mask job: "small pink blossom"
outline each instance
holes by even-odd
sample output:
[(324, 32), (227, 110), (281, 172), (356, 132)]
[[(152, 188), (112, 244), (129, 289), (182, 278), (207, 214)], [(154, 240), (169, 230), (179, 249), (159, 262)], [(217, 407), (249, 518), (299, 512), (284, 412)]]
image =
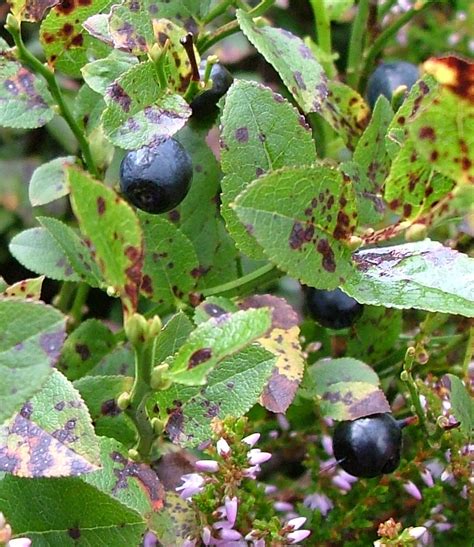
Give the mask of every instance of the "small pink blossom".
[(227, 519), (232, 525), (232, 527), (235, 523), (237, 515), (238, 506), (238, 502), (237, 497), (234, 496), (233, 498), (226, 497), (225, 502), (225, 507)]
[(423, 471), (421, 472), (420, 473), (421, 478), (426, 485), (426, 486), (430, 487), (430, 488), (434, 486), (434, 482), (433, 477), (428, 468)]
[(413, 497), (418, 500), (422, 500), (422, 495), (420, 491), (416, 485), (411, 481), (409, 481), (403, 485), (404, 490)]
[(310, 508), (310, 509), (319, 511), (324, 517), (332, 510), (334, 506), (332, 502), (325, 494), (315, 493), (308, 496), (304, 499), (304, 505)]
[(278, 501), (274, 503), (274, 507), (276, 511), (283, 512), (293, 511), (294, 507), (291, 503), (279, 501)]
[(287, 522), (285, 526), (293, 528), (291, 529), (293, 530), (297, 530), (303, 526), (306, 521), (306, 517), (299, 517), (291, 519)]
[(247, 457), (248, 460), (251, 465), (259, 465), (266, 462), (267, 461), (272, 457), (271, 453), (267, 452), (263, 452), (259, 449), (252, 449), (248, 452)]
[(199, 460), (195, 462), (195, 466), (198, 471), (213, 473), (217, 472), (219, 469), (219, 465), (217, 461), (213, 460)]
[(259, 441), (261, 435), (259, 434), (261, 433), (256, 433), (249, 435), (242, 439), (242, 442), (246, 444), (251, 448)]
[(286, 537), (290, 542), (290, 544), (294, 544), (302, 541), (308, 537), (311, 533), (311, 531), (309, 530), (299, 530), (292, 532), (288, 533)]
[(224, 457), (228, 456), (231, 452), (231, 449), (229, 445), (225, 439), (221, 438), (216, 442), (216, 447), (217, 451), (220, 456)]
[(186, 474), (181, 477), (183, 481), (182, 485), (177, 487), (176, 491), (180, 491), (180, 496), (184, 499), (188, 499), (203, 490), (203, 486), (205, 481), (203, 477), (197, 473), (192, 473), (190, 474)]
[(222, 539), (226, 540), (230, 540), (233, 541), (238, 540), (242, 538), (242, 536), (237, 530), (227, 529), (222, 529), (220, 534)]

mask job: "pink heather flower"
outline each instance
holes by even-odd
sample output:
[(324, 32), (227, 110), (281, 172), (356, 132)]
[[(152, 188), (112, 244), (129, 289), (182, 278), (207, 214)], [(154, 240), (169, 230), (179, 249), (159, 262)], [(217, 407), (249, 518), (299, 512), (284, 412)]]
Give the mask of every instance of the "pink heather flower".
[(357, 482), (358, 480), (358, 478), (348, 473), (342, 469), (339, 469), (338, 474), (337, 472), (338, 475), (349, 483), (351, 484)]
[(203, 528), (201, 532), (201, 537), (204, 544), (205, 546), (210, 545), (212, 537), (210, 528), (206, 526), (206, 527)]
[(253, 540), (253, 547), (266, 547), (265, 540), (263, 539)]
[(225, 540), (229, 540), (233, 541), (238, 540), (242, 538), (242, 536), (237, 530), (229, 529), (222, 529), (220, 534), (222, 539)]
[(291, 511), (295, 508), (294, 507), (291, 503), (278, 501), (274, 503), (274, 509), (277, 511), (282, 512), (286, 512)]
[(221, 438), (216, 442), (216, 447), (217, 451), (220, 456), (224, 457), (228, 456), (231, 452), (231, 449), (229, 445), (225, 439)]
[(261, 435), (259, 434), (261, 433), (256, 433), (249, 435), (242, 439), (242, 442), (246, 444), (251, 448), (259, 441)]
[(404, 490), (413, 497), (418, 500), (422, 500), (422, 495), (420, 491), (416, 485), (411, 481), (409, 481), (403, 485)]
[(183, 484), (177, 487), (176, 491), (180, 491), (180, 496), (184, 499), (188, 499), (203, 490), (204, 481), (205, 482), (203, 477), (197, 473), (192, 473), (190, 474), (185, 474), (180, 478), (183, 480)]
[(17, 538), (10, 540), (6, 545), (6, 547), (30, 547), (30, 546), (32, 542), (29, 538)]
[(351, 483), (344, 478), (339, 475), (335, 475), (331, 480), (332, 480), (333, 484), (343, 491), (350, 491), (351, 489)]
[(143, 541), (143, 547), (156, 547), (157, 543), (157, 539), (156, 535), (152, 532), (148, 531), (145, 535)]
[(183, 547), (196, 547), (196, 541), (197, 540), (193, 539), (186, 538), (183, 543), (182, 546)]
[(291, 519), (287, 522), (285, 526), (290, 527), (294, 530), (298, 530), (307, 521), (306, 517), (299, 517)]
[(232, 527), (235, 523), (237, 515), (238, 506), (238, 502), (237, 497), (233, 497), (233, 498), (226, 497), (225, 500), (225, 507), (227, 519), (232, 525)]
[(321, 444), (326, 453), (330, 456), (333, 456), (333, 446), (331, 437), (327, 435), (323, 435), (321, 439)]
[(266, 485), (264, 489), (264, 493), (268, 495), (272, 494), (276, 492), (277, 492), (278, 488), (274, 485)]
[(242, 470), (242, 473), (244, 477), (252, 479), (256, 479), (257, 475), (261, 470), (260, 466), (259, 465), (255, 465), (248, 468)]
[(430, 488), (434, 486), (434, 482), (433, 477), (428, 468), (421, 472), (420, 473), (421, 478), (426, 485), (426, 486)]
[(221, 520), (214, 523), (213, 523), (212, 527), (217, 530), (230, 529), (234, 528), (233, 527), (233, 525), (227, 520)]
[(198, 471), (205, 472), (214, 473), (218, 471), (219, 469), (219, 465), (217, 461), (213, 460), (199, 460), (195, 462), (195, 466)]
[(303, 502), (305, 506), (309, 507), (310, 509), (319, 511), (324, 517), (332, 510), (334, 506), (331, 500), (327, 496), (323, 494), (316, 493), (306, 497)]
[(419, 539), (427, 532), (427, 528), (423, 526), (418, 526), (420, 527), (414, 527), (410, 529), (409, 529), (408, 533), (411, 537), (415, 539)]
[(291, 532), (287, 534), (287, 538), (291, 544), (299, 543), (305, 539), (311, 534), (311, 530), (296, 530), (298, 531)]
[(448, 531), (453, 528), (454, 525), (448, 522), (443, 522), (445, 523), (436, 523), (434, 526), (435, 529), (439, 532), (443, 532)]
[(247, 458), (250, 464), (253, 465), (259, 465), (269, 460), (272, 456), (271, 454), (267, 452), (263, 452), (259, 449), (252, 449), (247, 453)]

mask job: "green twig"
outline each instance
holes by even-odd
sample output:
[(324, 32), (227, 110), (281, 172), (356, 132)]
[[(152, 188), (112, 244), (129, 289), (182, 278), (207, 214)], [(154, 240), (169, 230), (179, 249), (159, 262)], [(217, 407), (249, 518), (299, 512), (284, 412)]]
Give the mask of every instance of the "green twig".
[(469, 330), (469, 337), (468, 337), (466, 349), (463, 361), (463, 375), (467, 380), (468, 378), (469, 366), (472, 360), (474, 352), (474, 327), (471, 326)]
[(365, 41), (364, 37), (368, 21), (370, 0), (360, 0), (356, 16), (353, 22), (350, 40), (346, 72), (347, 76), (346, 80), (349, 86), (356, 88), (359, 80), (360, 74), (359, 70)]
[(78, 325), (81, 321), (84, 307), (88, 294), (89, 294), (90, 286), (85, 283), (80, 283), (77, 287), (76, 293), (70, 311), (70, 315), (73, 319), (74, 325)]
[(244, 290), (255, 287), (264, 282), (268, 282), (270, 279), (274, 279), (281, 275), (277, 268), (272, 264), (267, 264), (238, 279), (202, 291), (202, 296), (207, 297), (226, 293), (239, 288), (239, 293)]
[(16, 19), (10, 25), (7, 18), (7, 23), (6, 28), (14, 40), (19, 55), (19, 59), (31, 68), (35, 72), (39, 74), (45, 79), (49, 89), (62, 115), (79, 143), (85, 165), (91, 174), (98, 178), (99, 174), (93, 160), (89, 145), (82, 131), (73, 116), (63, 96), (54, 74), (48, 67), (44, 65), (26, 48), (21, 35), (20, 29), (15, 26)]
[(387, 15), (392, 8), (397, 2), (397, 0), (387, 0), (384, 4), (379, 7), (378, 14), (378, 18), (380, 22), (386, 14)]
[(68, 313), (70, 302), (72, 298), (75, 288), (75, 284), (71, 282), (63, 282), (58, 293), (54, 299), (53, 303), (58, 310), (66, 314)]
[[(332, 55), (331, 22), (327, 12), (326, 5), (324, 0), (310, 0), (311, 6), (314, 14), (318, 47), (331, 58)], [(335, 71), (333, 63), (330, 61), (320, 61), (324, 69), (328, 76), (332, 79), (335, 75)]]
[(369, 75), (373, 68), (375, 62), (378, 56), (392, 37), (414, 17), (432, 6), (429, 2), (418, 9), (414, 8), (406, 12), (396, 21), (389, 27), (384, 30), (375, 41), (368, 52), (365, 59), (364, 67), (362, 71), (358, 86), (359, 91), (363, 91), (365, 89)]
[(408, 389), (413, 409), (419, 418), (420, 424), (425, 430), (429, 434), (426, 421), (426, 417), (420, 401), (418, 390), (416, 383), (412, 375), (412, 371), (415, 359), (415, 348), (410, 346), (406, 352), (403, 367), (404, 369), (400, 376), (401, 380), (405, 383)]
[(226, 12), (227, 8), (234, 4), (234, 0), (223, 0), (219, 4), (214, 7), (202, 21), (205, 26), (221, 15)]
[[(200, 54), (204, 53), (214, 45), (223, 39), (239, 31), (240, 27), (237, 20), (234, 20), (216, 29), (213, 33), (203, 36), (197, 43), (197, 48)], [(252, 17), (257, 17), (262, 15), (272, 7), (275, 1), (276, 0), (263, 0), (256, 6), (247, 13)]]

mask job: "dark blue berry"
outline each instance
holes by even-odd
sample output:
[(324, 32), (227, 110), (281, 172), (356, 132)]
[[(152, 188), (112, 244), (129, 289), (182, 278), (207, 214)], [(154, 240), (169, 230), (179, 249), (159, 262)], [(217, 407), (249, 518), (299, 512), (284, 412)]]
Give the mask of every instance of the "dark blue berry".
[(373, 108), (379, 96), (384, 95), (390, 102), (394, 92), (399, 86), (404, 85), (410, 90), (413, 85), (420, 78), (418, 67), (414, 64), (402, 61), (383, 63), (378, 66), (369, 79), (367, 89), (367, 97), (370, 107)]
[(192, 163), (190, 156), (181, 144), (172, 137), (154, 146), (146, 147), (128, 152), (123, 159), (120, 168), (120, 189), (124, 196), (134, 205), (138, 208), (152, 214), (157, 214), (169, 211), (178, 205), (185, 197), (189, 190), (193, 174)]
[[(227, 91), (232, 84), (233, 80), (232, 74), (220, 63), (216, 63), (212, 67), (210, 75), (212, 82), (212, 87), (209, 89), (199, 94), (192, 100), (190, 105), (194, 116), (200, 117), (213, 114), (216, 110), (216, 105), (219, 100)], [(201, 64), (200, 73), (201, 77), (204, 77), (205, 67), (205, 63)]]
[(308, 288), (306, 295), (306, 301), (311, 316), (320, 324), (325, 327), (333, 329), (341, 329), (351, 326), (361, 315), (363, 311), (363, 305), (358, 303), (355, 299), (344, 293), (341, 289), (329, 290), (323, 290), (312, 288)]

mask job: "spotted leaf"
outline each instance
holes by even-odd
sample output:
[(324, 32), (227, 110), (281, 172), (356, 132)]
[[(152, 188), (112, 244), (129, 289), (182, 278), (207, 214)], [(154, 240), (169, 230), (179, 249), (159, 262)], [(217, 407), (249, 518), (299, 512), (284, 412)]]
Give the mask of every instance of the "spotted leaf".
[(5, 289), (3, 292), (3, 296), (10, 297), (15, 297), (34, 300), (39, 300), (41, 296), (41, 292), (43, 283), (45, 276), (41, 276), (37, 278), (26, 279), (13, 284)]
[(8, 418), (45, 383), (58, 359), (65, 336), (65, 328), (66, 318), (57, 310), (40, 302), (27, 301), (20, 299), (8, 299), (0, 298), (0, 330), (2, 334), (0, 341), (0, 375), (2, 379), (0, 386), (0, 398), (2, 402), (0, 409), (0, 423)]
[(351, 255), (347, 242), (354, 230), (357, 218), (353, 185), (351, 179), (337, 170), (320, 164), (312, 167), (298, 167), (282, 169), (261, 177), (250, 185), (236, 200), (234, 208), (241, 221), (262, 246), (267, 256), (279, 267), (308, 285), (330, 289), (337, 287), (352, 272)]
[(37, 22), (41, 20), (47, 10), (60, 2), (60, 0), (9, 0), (12, 12), (16, 18), (22, 21), (33, 22)]
[(315, 161), (316, 155), (310, 129), (297, 111), (279, 95), (275, 94), (269, 89), (255, 83), (243, 81), (236, 81), (228, 92), (222, 117), (221, 136), (221, 148), (222, 168), (225, 176), (222, 182), (222, 212), (228, 228), (238, 247), (248, 255), (258, 259), (263, 257), (262, 250), (241, 224), (237, 216), (230, 206), (231, 202), (247, 187), (249, 183), (264, 174), (285, 166), (308, 165)]
[(474, 260), (466, 255), (427, 239), (421, 242), (411, 243), (382, 248), (376, 248), (359, 251), (353, 255), (356, 268), (355, 272), (343, 285), (344, 291), (361, 303), (398, 308), (413, 308), (463, 315), (469, 317), (474, 317)]
[[(154, 516), (154, 531), (160, 543), (165, 546), (170, 545), (184, 545), (187, 537), (198, 537), (200, 529), (197, 520), (196, 514), (189, 502), (180, 497), (178, 493), (172, 490), (166, 492), (166, 498), (163, 511)], [(187, 469), (187, 472), (193, 472), (193, 469)]]
[(51, 107), (54, 103), (43, 79), (39, 78), (15, 61), (6, 61), (0, 57), (0, 125), (5, 127), (29, 129), (43, 126), (54, 118), (54, 111)]
[(71, 203), (82, 232), (94, 247), (95, 259), (106, 281), (121, 298), (126, 313), (136, 311), (142, 276), (143, 250), (143, 237), (138, 219), (131, 207), (111, 189), (93, 179), (83, 171), (71, 167), (68, 171), (68, 178), (71, 189)]
[(99, 467), (99, 447), (94, 432), (88, 410), (77, 391), (61, 373), (54, 370), (39, 392), (30, 399), (12, 419), (0, 428), (0, 469), (8, 473), (21, 477), (53, 477), (74, 476), (93, 471)]

